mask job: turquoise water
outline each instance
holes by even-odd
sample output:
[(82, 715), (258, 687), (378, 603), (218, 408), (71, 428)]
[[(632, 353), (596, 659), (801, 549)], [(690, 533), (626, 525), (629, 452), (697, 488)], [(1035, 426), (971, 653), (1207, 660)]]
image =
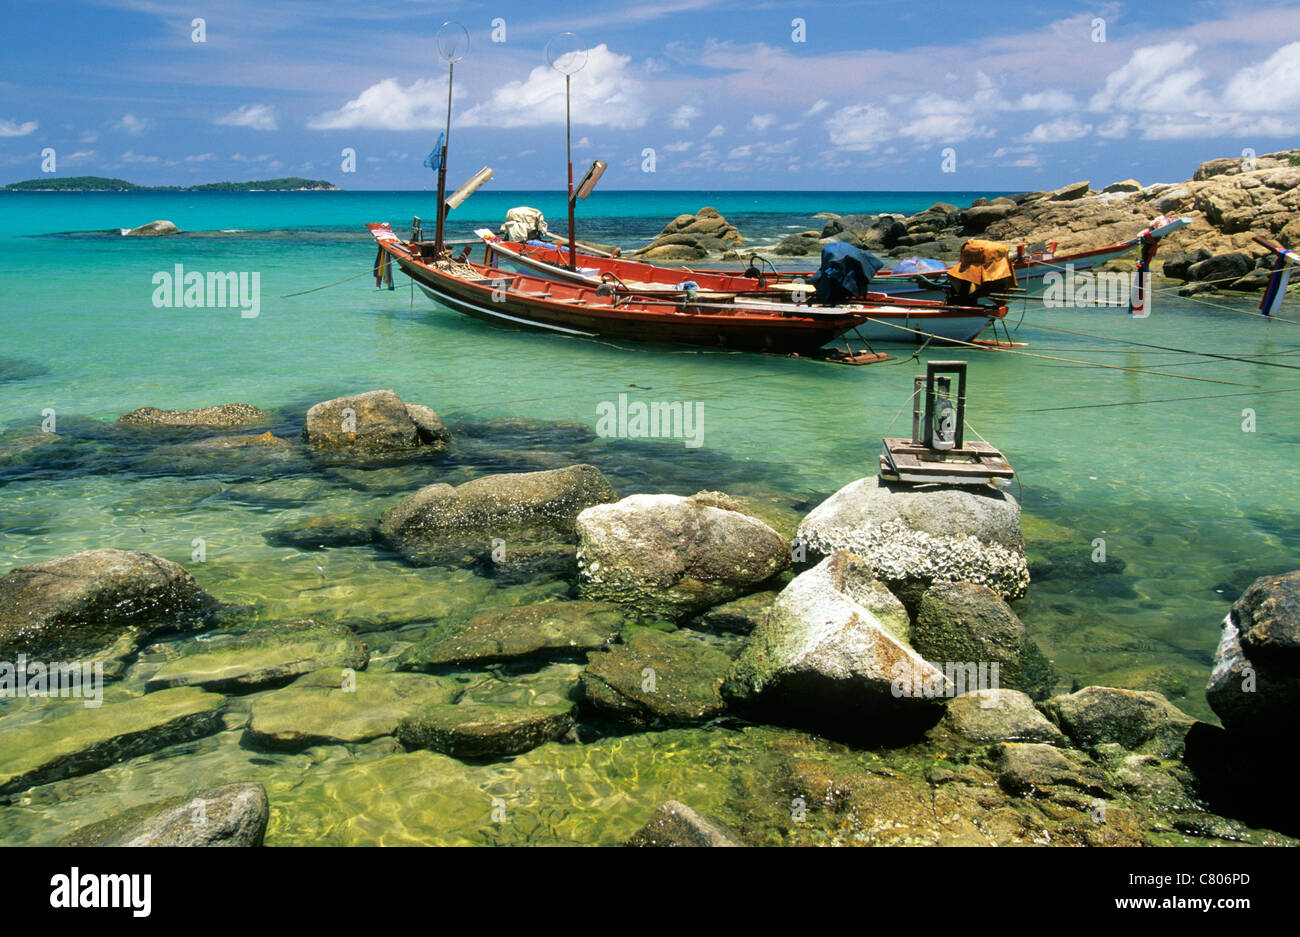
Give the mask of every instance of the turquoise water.
[[(875, 472), (881, 435), (906, 433), (912, 375), (924, 368), (900, 345), (892, 362), (857, 369), (759, 356), (625, 345), (498, 328), (440, 310), (406, 286), (379, 292), (365, 275), (304, 296), (279, 297), (362, 274), (374, 258), (364, 221), (390, 221), (403, 232), (413, 214), (430, 214), (428, 192), (0, 194), (0, 357), (25, 363), (0, 385), (0, 422), (7, 439), (37, 430), (51, 408), (66, 439), (94, 438), (97, 427), (138, 406), (185, 408), (239, 400), (281, 413), (289, 427), (314, 401), (382, 386), (435, 408), (453, 428), (504, 416), (595, 425), (597, 405), (626, 393), (637, 399), (699, 401), (704, 407), (704, 444), (601, 442), (581, 450), (613, 478), (620, 492), (719, 488), (768, 499), (795, 517), (847, 482)], [(971, 361), (969, 422), (1018, 468), (1036, 581), (1018, 610), (1060, 671), (1062, 685), (1101, 683), (1159, 688), (1191, 713), (1211, 719), (1202, 692), (1222, 615), (1251, 578), (1297, 566), (1300, 427), (1293, 396), (1300, 385), (1300, 326), (1257, 319), (1254, 298), (1216, 298), (1210, 306), (1165, 292), (1148, 320), (1133, 320), (1119, 311), (1018, 310), (1009, 318), (1025, 351), (1073, 362), (981, 351), (926, 350), (920, 359), (966, 357)], [(94, 455), (0, 470), (0, 569), (102, 545), (147, 550), (184, 563), (214, 595), (260, 604), (265, 612), (400, 618), (413, 576), (448, 602), (492, 604), (491, 587), (448, 573), (377, 568), (369, 551), (348, 548), (320, 557), (266, 544), (262, 532), (321, 514), (376, 515), (400, 495), (301, 472), (264, 477), (185, 471)], [(605, 193), (580, 206), (584, 237), (624, 245), (652, 236), (674, 215), (714, 204), (756, 244), (816, 225), (815, 212), (915, 211), (941, 199), (962, 204), (983, 193)], [(177, 264), (198, 271), (258, 272), (261, 284), (260, 316), (242, 319), (237, 309), (156, 309), (152, 276)], [(534, 204), (561, 230), (559, 194), (483, 192), (453, 215), (452, 236), (499, 222), (509, 206)], [(566, 450), (540, 426), (514, 442), (511, 456), (464, 459), (452, 481)], [(125, 239), (91, 232), (137, 225), (157, 217), (198, 233), (163, 239)], [(1225, 361), (1110, 343), (1113, 338), (1256, 358), (1286, 367)], [(408, 490), (445, 477), (432, 468), (410, 472)], [(200, 535), (209, 543), (206, 563), (191, 563), (191, 540)], [(1104, 539), (1109, 563), (1091, 563), (1096, 539)], [(1255, 412), (1255, 432), (1242, 432), (1244, 408)]]

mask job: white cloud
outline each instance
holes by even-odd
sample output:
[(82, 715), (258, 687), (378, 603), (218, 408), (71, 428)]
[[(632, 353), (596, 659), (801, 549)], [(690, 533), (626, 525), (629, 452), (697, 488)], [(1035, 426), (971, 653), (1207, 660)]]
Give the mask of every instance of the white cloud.
[(6, 120), (0, 120), (0, 137), (17, 137), (29, 135), (35, 131), (38, 127), (38, 123), (34, 121), (28, 121), (21, 124)]
[(874, 149), (890, 135), (894, 122), (888, 111), (876, 105), (867, 104), (839, 108), (824, 122), (832, 143), (841, 149), (867, 151)]
[(1197, 51), (1197, 44), (1186, 41), (1175, 41), (1159, 45), (1142, 47), (1136, 50), (1125, 65), (1108, 75), (1101, 89), (1092, 96), (1088, 107), (1094, 111), (1196, 109), (1199, 102), (1194, 100), (1199, 94), (1196, 87), (1204, 74), (1198, 69), (1180, 69)]
[(901, 136), (908, 137), (923, 143), (954, 143), (963, 141), (972, 137), (987, 135), (987, 131), (979, 125), (975, 117), (969, 114), (952, 114), (936, 113), (921, 117), (902, 126), (897, 133)]
[(814, 116), (825, 110), (830, 106), (830, 102), (824, 99), (819, 99), (807, 110), (807, 116)]
[(312, 129), (329, 130), (362, 128), (396, 130), (432, 129), (445, 126), (446, 80), (419, 79), (404, 88), (396, 79), (387, 78), (371, 86), (336, 110), (319, 115), (309, 120), (307, 126)]
[(127, 112), (114, 124), (112, 129), (134, 135), (140, 135), (153, 126), (155, 122), (151, 119), (138, 117)]
[(725, 133), (725, 128), (723, 124), (719, 123), (714, 126), (707, 135), (708, 138), (717, 138), (723, 136)]
[(775, 115), (769, 114), (757, 114), (751, 117), (746, 128), (752, 131), (761, 133), (776, 123), (778, 119)]
[(694, 145), (691, 141), (678, 141), (664, 146), (663, 151), (671, 153), (689, 151)]
[(1068, 93), (1058, 90), (1047, 90), (1047, 91), (1027, 93), (1023, 94), (1015, 106), (1018, 110), (1046, 110), (1050, 111), (1069, 110), (1076, 108), (1075, 98)]
[(1040, 123), (1020, 139), (1027, 143), (1056, 143), (1067, 142), (1080, 139), (1089, 135), (1093, 129), (1093, 125), (1089, 123), (1085, 124), (1072, 117), (1062, 117), (1049, 122)]
[(1300, 97), (1300, 42), (1294, 42), (1280, 48), (1261, 64), (1241, 69), (1227, 84), (1223, 97), (1224, 104), (1229, 108), (1246, 111), (1275, 110), (1294, 110)]
[(213, 123), (219, 125), (244, 127), (257, 130), (269, 131), (277, 129), (277, 122), (274, 108), (268, 105), (254, 104), (248, 104), (240, 107), (220, 117), (214, 119)]
[[(572, 83), (572, 120), (574, 124), (628, 129), (644, 125), (648, 119), (645, 84), (628, 73), (630, 57), (611, 52), (604, 43), (589, 49), (586, 66), (574, 76)], [(458, 121), (463, 126), (484, 126), (506, 128), (563, 125), (565, 118), (564, 82), (562, 76), (546, 64), (533, 69), (526, 80), (510, 82), (494, 90), (488, 100), (472, 106)]]
[(1128, 116), (1120, 114), (1096, 128), (1098, 136), (1107, 139), (1119, 139), (1126, 136), (1131, 125), (1131, 120)]
[(692, 105), (682, 105), (675, 110), (671, 116), (670, 121), (670, 126), (675, 129), (688, 129), (692, 121), (702, 115), (702, 110)]
[(752, 145), (748, 144), (732, 148), (727, 155), (727, 159), (749, 159), (752, 155)]
[(126, 151), (120, 158), (122, 162), (129, 163), (139, 163), (150, 164), (159, 162), (159, 156), (146, 156), (134, 153), (133, 151)]

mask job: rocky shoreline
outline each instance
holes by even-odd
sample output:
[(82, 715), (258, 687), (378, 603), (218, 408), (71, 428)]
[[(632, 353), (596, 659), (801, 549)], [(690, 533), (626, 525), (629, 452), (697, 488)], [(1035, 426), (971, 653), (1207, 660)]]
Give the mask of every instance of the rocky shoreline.
[[(1095, 191), (1088, 180), (1076, 181), (1051, 191), (1026, 192), (992, 199), (979, 198), (964, 208), (942, 201), (917, 214), (843, 215), (819, 213), (823, 226), (787, 236), (760, 252), (780, 261), (805, 257), (814, 260), (825, 245), (839, 240), (890, 258), (924, 257), (955, 263), (964, 240), (977, 237), (1013, 245), (1056, 244), (1058, 253), (1087, 251), (1134, 237), (1158, 216), (1189, 217), (1193, 223), (1164, 238), (1153, 269), (1169, 278), (1187, 283), (1183, 296), (1222, 291), (1253, 292), (1264, 288), (1275, 257), (1251, 240), (1256, 233), (1290, 246), (1300, 244), (1300, 149), (1296, 149), (1254, 157), (1217, 159), (1201, 164), (1187, 182), (1143, 184), (1129, 178)], [(657, 238), (633, 255), (655, 262), (681, 262), (713, 257), (736, 261), (749, 255), (744, 236), (714, 208), (704, 208), (694, 215), (681, 215), (668, 224)], [(1115, 269), (1131, 269), (1134, 261), (1130, 258), (1109, 263)]]
[[(386, 841), (385, 830), (352, 825), (350, 815), (388, 814), (375, 800), (394, 796), (427, 821), (432, 842), (449, 794), (478, 803), (484, 790), (500, 791), (480, 813), (514, 810), (502, 779), (531, 767), (615, 789), (677, 747), (682, 755), (644, 829), (603, 829), (596, 840), (657, 844), (1294, 844), (1300, 821), (1284, 785), (1263, 784), (1300, 692), (1300, 572), (1258, 579), (1227, 612), (1206, 695), (1223, 728), (1192, 719), (1157, 692), (1090, 685), (1060, 692), (1061, 679), (1011, 605), (1031, 588), (1019, 504), (1004, 492), (896, 486), (863, 477), (795, 518), (728, 492), (619, 491), (597, 466), (572, 462), (409, 486), (382, 510), (361, 518), (322, 515), (295, 529), (266, 531), (269, 540), (324, 558), (334, 549), (370, 548), (376, 564), (469, 571), (469, 581), (545, 583), (546, 597), (528, 591), (465, 615), (428, 609), (410, 630), (327, 615), (283, 619), (200, 586), (186, 566), (149, 553), (105, 547), (15, 568), (0, 578), (0, 691), (6, 688), (3, 662), (83, 662), (103, 667), (102, 706), (31, 694), (0, 709), (0, 816), (136, 758), (182, 765), (187, 745), (243, 752), (240, 772), (61, 831), (66, 843), (237, 845), (296, 841), (323, 826), (333, 842)], [(432, 467), (475, 441), (430, 408), (381, 389), (316, 403), (290, 425), (246, 403), (177, 411), (143, 407), (119, 418), (117, 444), (152, 463), (273, 467), (309, 463), (340, 473)], [(318, 781), (283, 782), (258, 776), (258, 758), (301, 756), (334, 766)], [(727, 791), (688, 780), (721, 771)], [(38, 447), (16, 449), (14, 460), (42, 458)], [(599, 826), (603, 807), (574, 807)]]

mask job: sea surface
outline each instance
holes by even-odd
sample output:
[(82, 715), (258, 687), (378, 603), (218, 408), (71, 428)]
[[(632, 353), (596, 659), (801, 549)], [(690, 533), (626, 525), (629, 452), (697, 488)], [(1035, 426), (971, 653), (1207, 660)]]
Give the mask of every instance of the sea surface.
[[(1280, 322), (1256, 316), (1257, 296), (1184, 299), (1164, 280), (1151, 318), (1135, 320), (1121, 309), (1051, 310), (1030, 302), (1007, 317), (1016, 353), (892, 346), (892, 361), (858, 369), (783, 358), (582, 339), (486, 325), (435, 306), (398, 274), (397, 290), (377, 290), (367, 274), (376, 252), (362, 224), (387, 220), (403, 235), (416, 214), (432, 232), (432, 192), (280, 193), (0, 193), (0, 441), (39, 432), (44, 421), (75, 441), (136, 407), (189, 408), (239, 400), (276, 412), (288, 426), (315, 401), (381, 387), (436, 409), (452, 429), (471, 429), (481, 455), (441, 475), (436, 467), (410, 471), (408, 487), (358, 486), (344, 473), (293, 472), (266, 477), (212, 467), (121, 459), (118, 449), (72, 460), (0, 462), (0, 569), (107, 545), (153, 552), (184, 564), (217, 598), (255, 604), (266, 618), (308, 615), (389, 624), (555, 596), (551, 586), (493, 586), (465, 571), (410, 570), (360, 547), (310, 553), (269, 544), (262, 534), (324, 514), (372, 517), (423, 483), (540, 466), (573, 444), (566, 422), (595, 426), (598, 406), (619, 398), (703, 404), (703, 446), (689, 449), (679, 441), (608, 440), (582, 449), (622, 493), (719, 489), (769, 501), (794, 520), (846, 483), (875, 472), (881, 437), (909, 433), (912, 378), (928, 359), (968, 359), (970, 430), (1004, 450), (1017, 470), (1034, 582), (1016, 609), (1058, 670), (1061, 691), (1091, 683), (1157, 689), (1196, 717), (1213, 721), (1203, 691), (1223, 616), (1254, 577), (1300, 566), (1300, 412), (1300, 312), (1289, 303)], [(578, 208), (580, 238), (626, 246), (644, 243), (676, 215), (712, 204), (761, 249), (789, 233), (822, 226), (816, 212), (915, 212), (941, 200), (963, 205), (986, 192), (598, 192)], [(120, 802), (141, 803), (156, 783), (182, 791), (216, 765), (242, 765), (248, 759), (226, 735), (192, 745), (194, 758), (146, 758), (58, 786), (41, 802), (0, 820), (0, 842), (45, 842), (47, 810), (62, 826), (92, 821)], [(245, 318), (238, 308), (168, 308), (155, 305), (155, 274), (188, 271), (259, 274), (259, 315)], [(562, 232), (563, 194), (483, 190), (450, 216), (449, 237), (499, 225), (510, 206), (534, 205)], [(612, 741), (599, 748), (647, 746), (647, 766), (666, 756), (656, 745), (726, 747), (718, 736), (681, 731), (654, 741)], [(187, 233), (167, 238), (122, 238), (117, 231), (157, 219), (171, 220)], [(664, 785), (646, 768), (644, 797), (627, 806), (629, 823)], [(544, 760), (535, 753), (498, 768), (502, 777)], [(302, 766), (294, 759), (271, 759), (283, 782)], [(401, 832), (376, 820), (375, 840), (402, 841)], [(313, 810), (343, 794), (322, 782)], [(545, 764), (535, 770), (555, 784), (568, 768)], [(195, 537), (207, 544), (204, 562), (192, 561)]]

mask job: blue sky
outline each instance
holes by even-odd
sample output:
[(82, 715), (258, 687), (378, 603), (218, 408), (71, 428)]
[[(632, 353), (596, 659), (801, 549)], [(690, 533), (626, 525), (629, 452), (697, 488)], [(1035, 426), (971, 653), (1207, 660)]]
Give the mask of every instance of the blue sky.
[[(450, 174), (453, 184), (487, 163), (497, 172), (493, 187), (530, 190), (564, 185), (563, 78), (546, 65), (545, 44), (559, 32), (574, 31), (589, 50), (585, 67), (572, 80), (576, 172), (597, 157), (610, 163), (603, 189), (1037, 189), (1086, 178), (1098, 186), (1131, 176), (1147, 183), (1185, 178), (1206, 158), (1294, 147), (1300, 130), (1300, 3), (1239, 2), (979, 3), (869, 2), (804, 3), (661, 0), (626, 7), (603, 3), (238, 0), (100, 0), (80, 3), (6, 2), (0, 91), (0, 182), (41, 176), (43, 150), (54, 149), (57, 175), (113, 175), (142, 184), (179, 184), (296, 175), (326, 179), (348, 189), (418, 189), (434, 183), (423, 163), (445, 117), (446, 72), (434, 40), (443, 20), (460, 20), (470, 32), (470, 49), (456, 71)], [(355, 151), (355, 172), (346, 172), (344, 149)]]

